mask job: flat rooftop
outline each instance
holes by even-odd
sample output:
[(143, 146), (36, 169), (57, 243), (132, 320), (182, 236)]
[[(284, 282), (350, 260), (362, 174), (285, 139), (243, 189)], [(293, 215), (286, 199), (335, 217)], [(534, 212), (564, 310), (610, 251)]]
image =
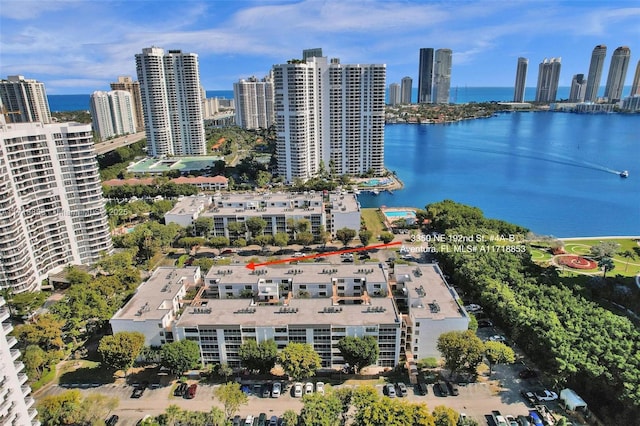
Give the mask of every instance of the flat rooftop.
[(208, 216), (222, 215), (233, 216), (247, 211), (252, 212), (257, 212), (263, 215), (276, 214), (280, 215), (297, 213), (299, 215), (323, 214), (324, 210), (324, 205), (321, 193), (290, 193), (276, 192), (274, 193), (235, 193), (215, 194), (212, 205), (203, 215)]
[(265, 305), (252, 305), (251, 299), (219, 299), (207, 300), (206, 306), (194, 307), (186, 307), (176, 324), (177, 327), (215, 326), (236, 326), (241, 325), (246, 327), (297, 326), (310, 326), (314, 327), (325, 325), (364, 326), (368, 325), (389, 324), (400, 325), (400, 317), (391, 298), (380, 298), (372, 299), (371, 305), (345, 305), (333, 306), (331, 298), (297, 299), (292, 299), (288, 306)]
[(179, 200), (172, 209), (165, 214), (172, 215), (187, 215), (192, 216), (206, 208), (211, 202), (211, 196), (188, 196), (190, 197), (185, 197)]
[(162, 319), (173, 306), (172, 301), (184, 285), (194, 284), (194, 277), (198, 272), (199, 267), (186, 267), (182, 268), (166, 267), (160, 267), (155, 270), (150, 278), (139, 286), (136, 292), (132, 297), (111, 319), (114, 320), (129, 320), (138, 321), (157, 320)]
[(332, 208), (332, 213), (340, 213), (349, 212), (360, 211), (360, 205), (357, 199), (356, 194), (352, 193), (330, 193), (329, 198)]
[(466, 315), (457, 301), (457, 293), (446, 282), (437, 265), (401, 265), (397, 264), (394, 268), (394, 278), (398, 284), (398, 288), (402, 287), (402, 282), (407, 290), (410, 314), (415, 318), (441, 319), (458, 317), (462, 317)]
[(205, 278), (205, 283), (212, 279), (220, 279), (219, 285), (230, 284), (255, 284), (261, 279), (293, 279), (294, 284), (306, 284), (320, 283), (331, 284), (333, 278), (366, 278), (367, 283), (386, 283), (386, 278), (383, 270), (376, 264), (372, 263), (363, 265), (347, 264), (307, 263), (288, 265), (273, 265), (257, 268), (254, 272), (244, 265), (212, 266)]

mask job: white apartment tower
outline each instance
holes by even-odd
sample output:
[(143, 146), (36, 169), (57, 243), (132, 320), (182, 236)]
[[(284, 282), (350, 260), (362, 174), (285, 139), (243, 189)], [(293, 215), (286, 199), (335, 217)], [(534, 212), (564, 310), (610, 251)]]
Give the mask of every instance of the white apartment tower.
[(612, 56), (604, 95), (610, 103), (618, 102), (622, 97), (622, 93), (630, 58), (630, 47), (622, 46), (617, 48), (616, 48)]
[(561, 67), (561, 58), (552, 58), (549, 60), (545, 58), (539, 65), (539, 70), (535, 102), (550, 103), (555, 102), (557, 93), (558, 86)]
[(434, 75), (433, 98), (433, 102), (441, 104), (444, 103), (449, 103), (450, 95), (451, 72), (452, 64), (452, 49), (438, 49), (435, 51), (434, 66)]
[(112, 246), (94, 148), (91, 126), (77, 123), (46, 124), (38, 123), (0, 124), (0, 288), (9, 288), (15, 293), (37, 289), (50, 272), (60, 270), (70, 264), (84, 264), (96, 262), (102, 254), (111, 252)]
[(90, 106), (94, 131), (97, 133), (102, 141), (115, 136), (127, 134), (132, 134), (136, 132), (134, 110), (134, 104), (132, 95), (128, 91), (118, 90), (107, 92), (97, 91), (92, 94), (90, 100)]
[(585, 95), (586, 91), (586, 81), (583, 74), (577, 74), (573, 76), (570, 91), (569, 98), (569, 102), (584, 102)]
[(183, 53), (179, 50), (170, 50), (165, 53), (164, 49), (152, 47), (143, 49), (142, 54), (136, 54), (136, 63), (138, 78), (140, 84), (148, 152), (150, 156), (173, 155), (179, 156), (192, 155), (206, 155), (206, 149), (198, 61), (198, 55), (191, 53)]
[(48, 101), (45, 90), (44, 83), (31, 79), (26, 79), (22, 76), (16, 75), (0, 81), (0, 103), (4, 108), (7, 119), (6, 121), (15, 123), (24, 122), (34, 122), (51, 123), (51, 116)]
[(517, 64), (516, 76), (513, 102), (524, 102), (525, 91), (526, 87), (526, 79), (528, 64), (528, 58), (519, 57)]
[(238, 82), (234, 84), (234, 99), (236, 110), (235, 112), (236, 124), (243, 129), (268, 129), (274, 122), (274, 101), (273, 82), (271, 77), (266, 77), (259, 81), (255, 76), (248, 79), (242, 79)]
[(144, 131), (144, 121), (142, 109), (142, 102), (141, 98), (140, 85), (138, 81), (133, 81), (130, 76), (119, 76), (117, 82), (110, 83), (111, 90), (123, 90), (129, 92), (132, 97), (134, 117), (136, 129), (137, 132)]
[(596, 102), (600, 84), (602, 71), (604, 64), (607, 49), (605, 45), (598, 45), (593, 48), (587, 80), (584, 102)]
[(34, 400), (30, 395), (31, 389), (26, 383), (28, 379), (24, 371), (25, 366), (19, 359), (21, 351), (12, 348), (17, 344), (16, 338), (8, 335), (13, 329), (11, 322), (4, 322), (9, 319), (9, 311), (5, 304), (5, 300), (0, 296), (0, 419), (3, 425), (30, 425), (39, 426)]
[(397, 83), (393, 83), (389, 85), (389, 95), (388, 104), (391, 105), (396, 105), (401, 103), (401, 88), (400, 84)]
[(296, 60), (273, 67), (274, 77), (278, 173), (290, 182), (297, 178), (305, 180), (318, 173), (321, 161), (329, 169), (338, 174), (360, 174), (371, 170), (377, 174), (382, 173), (384, 168), (384, 114), (386, 66), (382, 64), (361, 65), (342, 65), (337, 58), (330, 61), (325, 57), (310, 57), (305, 61)]

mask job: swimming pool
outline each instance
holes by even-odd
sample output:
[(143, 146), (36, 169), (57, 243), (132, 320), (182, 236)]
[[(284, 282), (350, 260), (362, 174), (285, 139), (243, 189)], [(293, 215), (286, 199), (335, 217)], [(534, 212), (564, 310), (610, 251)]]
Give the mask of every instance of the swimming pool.
[(372, 178), (360, 183), (361, 186), (370, 187), (380, 186), (387, 185), (392, 182), (391, 181), (391, 180), (387, 178), (377, 179), (379, 178)]
[(414, 211), (402, 211), (396, 210), (398, 211), (386, 211), (385, 210), (384, 215), (390, 218), (403, 217), (415, 217), (416, 215)]

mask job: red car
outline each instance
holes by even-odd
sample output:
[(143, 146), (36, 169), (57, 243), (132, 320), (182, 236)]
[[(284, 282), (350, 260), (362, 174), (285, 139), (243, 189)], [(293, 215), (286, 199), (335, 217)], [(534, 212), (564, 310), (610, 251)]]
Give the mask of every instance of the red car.
[(197, 384), (193, 384), (188, 387), (186, 392), (185, 394), (185, 398), (189, 399), (193, 399), (195, 397), (197, 389)]

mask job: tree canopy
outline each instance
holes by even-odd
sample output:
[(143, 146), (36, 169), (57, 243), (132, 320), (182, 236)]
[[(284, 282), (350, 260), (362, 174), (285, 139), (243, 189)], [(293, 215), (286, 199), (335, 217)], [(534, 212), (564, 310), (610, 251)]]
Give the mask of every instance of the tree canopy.
[(259, 372), (263, 374), (269, 373), (276, 363), (278, 353), (277, 350), (277, 345), (275, 341), (270, 339), (259, 343), (254, 340), (248, 340), (240, 346), (239, 353), (243, 366), (250, 370)]
[(175, 373), (179, 375), (190, 369), (197, 368), (200, 364), (200, 349), (198, 343), (190, 340), (179, 340), (163, 345), (161, 349), (161, 364)]
[(113, 335), (104, 336), (100, 341), (98, 347), (98, 351), (105, 366), (113, 370), (124, 370), (126, 376), (126, 371), (130, 368), (144, 346), (145, 340), (145, 336), (139, 332), (120, 332)]
[(231, 418), (238, 410), (243, 405), (248, 404), (248, 396), (242, 391), (239, 383), (229, 382), (214, 389), (214, 397), (218, 399), (223, 405), (226, 418)]
[(348, 228), (345, 227), (340, 229), (336, 230), (336, 238), (343, 243), (344, 246), (347, 246), (349, 242), (355, 238), (356, 234), (357, 234), (355, 230)]
[(321, 366), (321, 359), (310, 344), (304, 343), (290, 342), (278, 355), (278, 362), (286, 373), (294, 380), (299, 380), (305, 378), (312, 377)]
[(453, 374), (462, 370), (475, 374), (477, 366), (480, 364), (484, 351), (484, 344), (470, 329), (463, 331), (453, 331), (444, 333), (440, 335), (437, 341), (437, 348), (442, 355), (445, 361), (445, 365)]
[(377, 340), (372, 336), (356, 337), (346, 336), (338, 341), (338, 347), (344, 360), (356, 369), (356, 372), (362, 368), (376, 363), (379, 355), (379, 349)]

